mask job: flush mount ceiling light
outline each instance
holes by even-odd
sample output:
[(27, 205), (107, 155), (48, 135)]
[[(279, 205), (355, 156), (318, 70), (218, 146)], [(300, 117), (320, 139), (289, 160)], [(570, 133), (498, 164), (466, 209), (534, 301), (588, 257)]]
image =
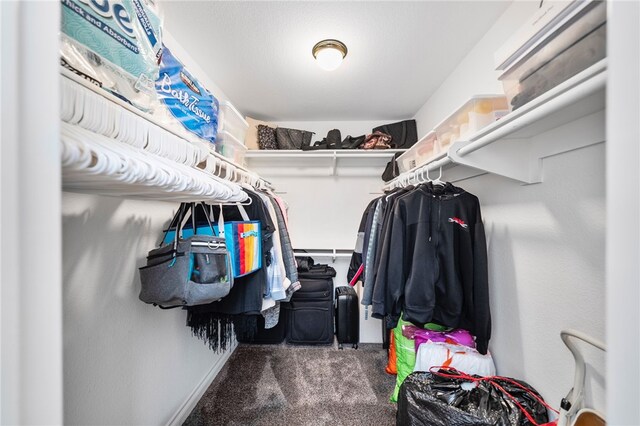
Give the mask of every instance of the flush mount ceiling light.
[(319, 42), (312, 48), (312, 53), (318, 64), (323, 70), (331, 71), (338, 68), (347, 54), (347, 48), (345, 44), (337, 40), (331, 39), (327, 39)]

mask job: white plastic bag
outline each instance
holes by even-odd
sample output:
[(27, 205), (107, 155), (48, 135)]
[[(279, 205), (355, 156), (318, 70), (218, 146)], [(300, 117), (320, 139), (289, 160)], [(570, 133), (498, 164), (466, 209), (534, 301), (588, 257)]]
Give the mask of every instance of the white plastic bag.
[(460, 345), (453, 345), (445, 343), (438, 343), (428, 342), (420, 345), (417, 352), (414, 371), (429, 371), (431, 367), (447, 366), (470, 375), (488, 376), (492, 376), (496, 374), (495, 364), (489, 351), (485, 356), (481, 354), (474, 349)]

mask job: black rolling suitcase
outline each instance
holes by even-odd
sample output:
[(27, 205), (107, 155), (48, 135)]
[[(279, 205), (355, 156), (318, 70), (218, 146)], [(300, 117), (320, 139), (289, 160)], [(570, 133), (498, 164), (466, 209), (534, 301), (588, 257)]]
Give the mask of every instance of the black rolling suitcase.
[(315, 265), (307, 271), (299, 272), (301, 288), (293, 294), (290, 302), (286, 308), (287, 314), (287, 324), (286, 341), (290, 344), (317, 345), (332, 345), (334, 338), (333, 309), (333, 279), (336, 270), (326, 265)]
[(358, 298), (354, 289), (350, 286), (342, 286), (335, 289), (335, 325), (336, 335), (339, 345), (339, 349), (343, 349), (343, 344), (352, 344), (354, 349), (358, 349), (359, 335), (359, 319)]

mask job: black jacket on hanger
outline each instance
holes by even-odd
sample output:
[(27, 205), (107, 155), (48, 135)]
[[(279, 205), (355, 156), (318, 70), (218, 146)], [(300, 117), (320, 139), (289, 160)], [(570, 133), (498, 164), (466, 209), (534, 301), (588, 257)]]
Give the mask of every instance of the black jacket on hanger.
[(475, 196), (450, 184), (441, 187), (431, 184), (426, 184), (396, 199), (382, 242), (383, 246), (373, 294), (373, 316), (381, 318), (386, 315), (397, 316), (402, 312), (405, 320), (418, 324), (433, 322), (446, 326), (466, 329), (476, 336), (477, 349), (481, 353), (486, 354), (490, 336), (491, 324), (489, 303), (486, 243), (479, 202)]
[(351, 257), (350, 265), (347, 274), (347, 281), (349, 282), (353, 279), (363, 262), (363, 247), (364, 243), (365, 227), (369, 214), (372, 213), (375, 203), (377, 199), (374, 199), (368, 204), (363, 213), (359, 227), (355, 247)]

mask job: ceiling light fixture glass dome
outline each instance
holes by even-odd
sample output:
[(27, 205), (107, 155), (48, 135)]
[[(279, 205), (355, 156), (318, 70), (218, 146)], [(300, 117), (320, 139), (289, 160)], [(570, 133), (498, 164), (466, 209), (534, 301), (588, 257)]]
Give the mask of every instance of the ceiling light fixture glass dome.
[(312, 49), (312, 53), (318, 64), (323, 70), (331, 71), (338, 68), (347, 54), (347, 48), (345, 44), (337, 40), (331, 39), (319, 41)]

